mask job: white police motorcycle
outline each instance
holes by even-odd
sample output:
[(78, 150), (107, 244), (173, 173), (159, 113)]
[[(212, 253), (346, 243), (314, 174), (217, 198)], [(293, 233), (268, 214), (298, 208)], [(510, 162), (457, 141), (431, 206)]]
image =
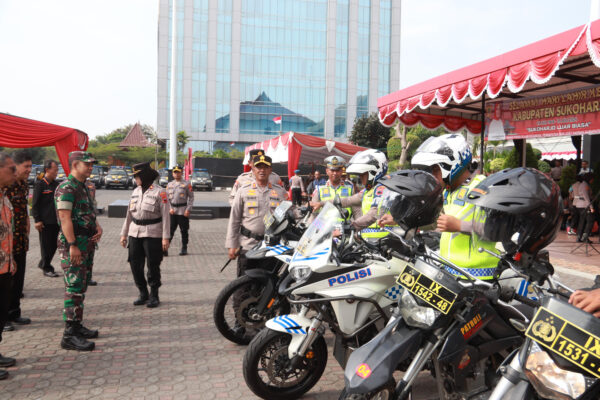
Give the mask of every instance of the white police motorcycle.
[[(301, 307), (299, 313), (278, 316), (266, 322), (266, 326), (250, 343), (244, 358), (243, 369), (245, 380), (250, 389), (261, 398), (272, 400), (297, 398), (312, 388), (319, 380), (327, 364), (327, 347), (323, 336), (328, 325), (335, 336), (334, 356), (343, 367), (351, 351), (370, 340), (387, 322), (389, 315), (389, 307), (399, 298), (401, 289), (396, 282), (397, 276), (411, 261), (383, 245), (373, 245), (356, 238), (354, 232), (344, 225), (340, 207), (328, 202), (302, 237), (289, 264), (289, 279), (280, 288), (280, 292), (288, 295), (288, 301)], [(387, 250), (388, 258), (380, 255)]]

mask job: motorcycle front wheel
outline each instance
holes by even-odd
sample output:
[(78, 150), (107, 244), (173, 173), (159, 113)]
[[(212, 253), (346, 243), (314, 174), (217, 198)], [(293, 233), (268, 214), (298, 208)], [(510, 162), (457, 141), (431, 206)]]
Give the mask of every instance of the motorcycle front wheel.
[(318, 381), (324, 372), (327, 362), (327, 347), (324, 339), (321, 335), (315, 340), (302, 359), (292, 368), (288, 354), (288, 347), (291, 339), (291, 335), (269, 329), (263, 329), (251, 342), (244, 357), (243, 366), (244, 378), (248, 387), (259, 397), (270, 400), (286, 400), (298, 398), (311, 389)]
[[(385, 385), (375, 390), (368, 393), (362, 394), (348, 394), (345, 387), (340, 394), (340, 395), (338, 400), (385, 400), (394, 399), (395, 386), (396, 386), (395, 380), (392, 377)], [(407, 400), (411, 400), (412, 396), (405, 399)]]
[(277, 295), (273, 293), (265, 293), (265, 286), (263, 282), (244, 275), (232, 281), (222, 289), (217, 298), (213, 310), (213, 318), (218, 331), (227, 339), (238, 344), (247, 345), (258, 332), (263, 328), (266, 321), (278, 315), (290, 313), (289, 303), (283, 298), (274, 300), (272, 305), (265, 313), (258, 313), (257, 306), (262, 297)]

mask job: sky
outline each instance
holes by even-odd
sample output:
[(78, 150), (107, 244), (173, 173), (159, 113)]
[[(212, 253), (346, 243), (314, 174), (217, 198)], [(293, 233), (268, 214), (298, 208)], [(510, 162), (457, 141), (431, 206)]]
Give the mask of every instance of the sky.
[[(158, 0), (0, 0), (0, 111), (16, 115), (80, 129), (94, 137), (134, 122), (156, 126)], [(504, 0), (498, 1), (466, 0), (402, 0), (402, 25), (400, 86), (406, 87), (586, 23), (589, 19), (590, 0)]]

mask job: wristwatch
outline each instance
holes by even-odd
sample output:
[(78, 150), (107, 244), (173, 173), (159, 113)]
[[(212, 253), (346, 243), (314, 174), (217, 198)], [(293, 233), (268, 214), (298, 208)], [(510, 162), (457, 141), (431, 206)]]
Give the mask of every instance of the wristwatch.
[(72, 241), (74, 242), (67, 242), (67, 244), (69, 247), (72, 246), (76, 246), (77, 242), (76, 244), (76, 241)]

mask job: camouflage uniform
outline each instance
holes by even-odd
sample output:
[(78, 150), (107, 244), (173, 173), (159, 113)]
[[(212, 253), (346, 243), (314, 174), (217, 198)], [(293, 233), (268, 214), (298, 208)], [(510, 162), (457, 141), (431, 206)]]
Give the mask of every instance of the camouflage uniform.
[[(66, 180), (60, 183), (55, 192), (55, 204), (56, 210), (72, 210), (71, 218), (76, 239), (76, 244), (82, 254), (82, 260), (80, 264), (73, 264), (70, 259), (69, 245), (61, 229), (58, 240), (58, 250), (61, 261), (61, 266), (64, 272), (65, 291), (63, 317), (64, 321), (82, 321), (85, 294), (91, 275), (94, 252), (97, 245), (89, 239), (96, 233), (97, 226), (96, 221), (96, 212), (93, 198), (84, 182), (78, 181), (72, 174)], [(61, 226), (60, 218), (56, 218)]]

